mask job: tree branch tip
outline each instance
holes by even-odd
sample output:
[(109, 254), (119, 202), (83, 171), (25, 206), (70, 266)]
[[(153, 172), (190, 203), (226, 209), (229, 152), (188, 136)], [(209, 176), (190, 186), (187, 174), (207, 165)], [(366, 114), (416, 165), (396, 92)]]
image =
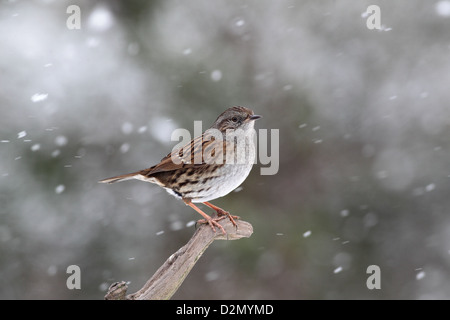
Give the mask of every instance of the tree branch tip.
[(116, 282), (110, 285), (106, 294), (104, 298), (106, 300), (125, 300), (128, 287), (128, 286), (127, 282), (123, 281), (119, 282)]
[[(236, 226), (233, 225), (229, 219), (224, 219), (219, 222), (225, 230), (226, 234), (221, 233), (220, 231), (216, 231), (214, 236), (214, 240), (237, 240), (243, 238), (248, 238), (252, 235), (253, 231), (252, 225), (248, 222), (241, 220), (236, 220)], [(204, 227), (210, 227), (205, 225)]]

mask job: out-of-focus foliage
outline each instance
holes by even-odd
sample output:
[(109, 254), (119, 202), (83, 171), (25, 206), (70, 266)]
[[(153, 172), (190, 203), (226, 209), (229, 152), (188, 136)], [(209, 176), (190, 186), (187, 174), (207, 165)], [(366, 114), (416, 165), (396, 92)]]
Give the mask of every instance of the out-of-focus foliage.
[[(261, 176), (258, 163), (240, 190), (213, 202), (252, 223), (255, 231), (250, 239), (212, 244), (173, 298), (259, 299), (450, 298), (450, 151), (450, 1), (265, 1), (197, 1), (64, 1), (2, 1), (0, 13), (0, 299), (101, 299), (110, 283), (123, 280), (130, 281), (130, 292), (139, 289), (164, 260), (191, 237), (198, 214), (156, 186), (136, 181), (107, 186), (96, 183), (99, 179), (151, 166), (169, 152), (176, 142), (170, 140), (172, 131), (180, 127), (193, 130), (193, 120), (202, 120), (205, 129), (230, 105), (248, 106), (265, 118), (257, 122), (257, 128), (279, 129), (279, 173)], [(380, 5), (382, 30), (369, 30), (366, 25), (368, 5)], [(67, 290), (67, 266), (78, 265), (81, 269), (81, 290)], [(366, 267), (377, 264), (381, 270), (381, 290), (368, 290)], [(67, 29), (68, 5), (79, 5), (82, 19), (79, 31)]]

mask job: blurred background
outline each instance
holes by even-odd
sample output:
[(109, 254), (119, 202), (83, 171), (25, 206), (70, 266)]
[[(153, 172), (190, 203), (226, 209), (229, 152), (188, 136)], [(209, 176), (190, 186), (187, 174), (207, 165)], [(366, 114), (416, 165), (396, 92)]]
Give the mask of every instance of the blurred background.
[[(221, 112), (233, 105), (247, 106), (265, 117), (257, 122), (256, 129), (279, 129), (279, 172), (274, 175), (261, 175), (259, 161), (239, 190), (213, 202), (254, 225), (253, 237), (236, 241), (216, 241), (206, 251), (173, 298), (180, 299), (450, 299), (450, 113), (450, 1), (365, 1), (337, 0), (315, 1), (221, 0), (107, 1), (1, 0), (0, 13), (0, 299), (103, 299), (109, 285), (116, 281), (129, 281), (129, 293), (137, 291), (168, 257), (187, 242), (195, 230), (193, 224), (200, 216), (157, 186), (134, 180), (112, 185), (97, 184), (100, 179), (149, 167), (166, 155), (177, 142), (170, 139), (173, 129), (185, 128), (193, 132), (194, 120), (202, 120), (206, 130)], [(378, 5), (381, 10), (381, 29), (372, 31), (366, 26), (368, 5)], [(69, 290), (66, 285), (68, 265), (81, 267), (81, 290)], [(366, 285), (369, 265), (379, 265), (381, 272), (381, 289), (369, 290)], [(81, 12), (79, 29), (68, 28), (75, 22), (68, 5), (77, 5)]]

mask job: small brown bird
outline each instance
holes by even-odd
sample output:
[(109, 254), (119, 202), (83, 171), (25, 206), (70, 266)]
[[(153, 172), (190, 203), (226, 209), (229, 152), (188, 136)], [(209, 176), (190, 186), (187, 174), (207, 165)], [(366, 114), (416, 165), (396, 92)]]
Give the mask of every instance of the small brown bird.
[[(254, 115), (253, 111), (244, 107), (235, 106), (226, 110), (217, 118), (212, 127), (183, 147), (174, 150), (165, 157), (156, 165), (146, 169), (131, 173), (117, 176), (99, 181), (104, 184), (133, 179), (154, 183), (166, 189), (169, 193), (182, 200), (205, 218), (198, 223), (208, 223), (215, 233), (217, 226), (226, 235), (225, 229), (217, 222), (222, 219), (228, 217), (235, 227), (236, 225), (235, 219), (240, 217), (230, 215), (230, 213), (208, 202), (214, 199), (225, 196), (239, 186), (249, 174), (253, 165), (255, 156), (254, 133), (254, 121), (262, 116)], [(212, 218), (192, 203), (203, 203), (217, 212), (218, 218)]]

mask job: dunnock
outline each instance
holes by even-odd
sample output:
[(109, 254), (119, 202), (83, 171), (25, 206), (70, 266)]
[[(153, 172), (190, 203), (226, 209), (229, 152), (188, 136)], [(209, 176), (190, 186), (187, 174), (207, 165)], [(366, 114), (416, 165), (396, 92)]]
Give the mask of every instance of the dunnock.
[[(132, 179), (154, 183), (164, 188), (170, 193), (183, 201), (204, 217), (199, 223), (208, 223), (215, 233), (217, 226), (226, 235), (225, 229), (217, 222), (226, 217), (236, 226), (235, 220), (240, 217), (230, 215), (230, 213), (208, 202), (214, 199), (225, 196), (239, 186), (249, 174), (254, 163), (255, 149), (253, 136), (254, 132), (254, 121), (262, 116), (254, 115), (253, 111), (244, 107), (235, 106), (228, 109), (221, 114), (210, 128), (182, 148), (174, 150), (161, 160), (161, 162), (147, 169), (102, 180), (101, 183), (112, 183)], [(218, 218), (212, 218), (192, 203), (202, 203), (217, 211)]]

